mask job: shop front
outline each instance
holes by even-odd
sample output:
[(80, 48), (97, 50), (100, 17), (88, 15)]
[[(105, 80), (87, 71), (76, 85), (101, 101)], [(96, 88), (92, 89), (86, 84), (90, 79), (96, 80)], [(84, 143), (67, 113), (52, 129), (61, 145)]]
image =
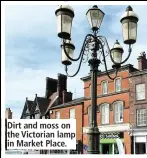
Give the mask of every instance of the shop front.
[(100, 153), (103, 154), (119, 154), (118, 148), (117, 145), (117, 138), (121, 140), (122, 144), (124, 143), (124, 133), (122, 132), (113, 132), (109, 133), (101, 133), (100, 136)]
[(133, 129), (131, 134), (133, 137), (133, 153), (136, 154), (147, 154), (147, 128), (142, 128), (144, 129), (139, 128), (141, 129)]
[[(119, 144), (122, 144), (124, 149), (125, 150), (123, 150), (125, 154), (131, 154), (131, 141), (129, 133), (130, 129), (130, 125), (127, 123), (123, 123), (125, 124), (108, 125), (104, 126), (99, 126), (100, 138), (100, 142), (99, 149), (101, 154), (119, 154), (119, 151), (117, 145), (117, 141), (119, 138)], [(84, 127), (83, 130), (83, 143), (85, 147), (86, 145), (86, 149), (83, 150), (83, 151), (86, 155), (87, 151), (88, 145), (88, 138), (87, 133), (89, 129), (86, 127)]]

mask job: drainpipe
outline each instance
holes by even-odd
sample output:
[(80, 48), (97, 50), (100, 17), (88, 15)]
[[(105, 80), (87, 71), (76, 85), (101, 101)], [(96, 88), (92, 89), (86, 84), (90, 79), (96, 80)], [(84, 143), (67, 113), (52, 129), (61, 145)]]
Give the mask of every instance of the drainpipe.
[(82, 146), (81, 144), (82, 148), (82, 151), (81, 151), (83, 155), (83, 133), (84, 121), (84, 101), (82, 104)]

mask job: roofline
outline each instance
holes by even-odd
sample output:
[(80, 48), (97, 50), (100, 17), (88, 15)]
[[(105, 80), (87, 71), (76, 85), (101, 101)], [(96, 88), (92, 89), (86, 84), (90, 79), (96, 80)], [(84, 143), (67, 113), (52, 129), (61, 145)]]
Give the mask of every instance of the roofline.
[(146, 75), (147, 73), (147, 69), (144, 69), (144, 70), (131, 73), (130, 77), (133, 77), (141, 75)]
[[(118, 70), (121, 71), (123, 69), (127, 68), (131, 68), (137, 71), (138, 71), (138, 69), (133, 67), (133, 65), (131, 64), (126, 64), (128, 65), (124, 65)], [(89, 80), (91, 76), (90, 75), (80, 78), (83, 82), (84, 81)], [(106, 71), (102, 71), (102, 72), (97, 73), (97, 77), (98, 76), (106, 75)], [(112, 73), (116, 70), (113, 69), (111, 69), (107, 71), (109, 72), (107, 73)]]
[[(84, 102), (84, 101), (88, 99), (89, 98), (83, 97), (79, 98), (76, 99), (81, 99), (80, 101), (76, 101), (73, 103), (71, 103), (75, 100), (69, 101), (71, 102), (64, 103), (54, 107), (50, 108), (49, 110), (57, 109), (67, 107), (73, 105), (73, 106)], [(82, 98), (83, 98), (84, 99), (82, 99)]]
[[(35, 105), (38, 106), (39, 111), (38, 109), (39, 112), (41, 116), (40, 106), (39, 108), (38, 101), (37, 101), (38, 96), (35, 97), (36, 101), (37, 104)], [(36, 107), (35, 108), (36, 108)], [(35, 109), (36, 110), (36, 109)], [(35, 112), (35, 111), (34, 112)]]

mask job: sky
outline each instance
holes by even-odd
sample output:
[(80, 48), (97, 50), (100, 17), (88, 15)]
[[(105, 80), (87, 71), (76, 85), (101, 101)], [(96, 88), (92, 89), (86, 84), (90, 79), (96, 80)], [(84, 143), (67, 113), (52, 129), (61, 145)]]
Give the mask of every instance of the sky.
[[(25, 102), (27, 96), (29, 100), (34, 100), (36, 94), (41, 97), (45, 96), (45, 77), (57, 78), (57, 73), (65, 74), (64, 67), (61, 63), (61, 47), (60, 49), (61, 41), (57, 35), (55, 10), (57, 9), (58, 5), (6, 5), (5, 8), (5, 93), (5, 108), (11, 108), (13, 114), (13, 118), (20, 118)], [(120, 20), (121, 16), (124, 12), (128, 4), (124, 5), (100, 5), (99, 7), (105, 14), (100, 30), (99, 34), (106, 37), (108, 41), (110, 49), (112, 47), (117, 38), (124, 49), (123, 59), (127, 56), (128, 51), (127, 47), (123, 42), (121, 25)], [(74, 10), (75, 16), (73, 20), (72, 31), (72, 41), (76, 48), (74, 53), (74, 57), (78, 56), (86, 34), (91, 33), (90, 27), (85, 14), (86, 14), (87, 10), (93, 6), (93, 5), (71, 5)], [(126, 64), (130, 64), (134, 65), (134, 67), (138, 68), (137, 57), (141, 54), (139, 53), (143, 51), (147, 52), (147, 21), (145, 17), (147, 14), (147, 5), (132, 5), (134, 11), (139, 17), (137, 42), (133, 46), (133, 50), (131, 56)], [(72, 78), (68, 78), (67, 83), (67, 90), (73, 92), (73, 99), (84, 96), (83, 81), (80, 80), (80, 78), (88, 75), (90, 69), (89, 68), (88, 63), (83, 63), (81, 67), (80, 71), (77, 76)], [(69, 70), (69, 74), (71, 75), (76, 72), (79, 62), (75, 62), (70, 66)], [(109, 56), (107, 62), (109, 70), (113, 64), (110, 61)], [(104, 72), (104, 65), (100, 65), (99, 69)], [(98, 5), (96, 1), (94, 5)]]

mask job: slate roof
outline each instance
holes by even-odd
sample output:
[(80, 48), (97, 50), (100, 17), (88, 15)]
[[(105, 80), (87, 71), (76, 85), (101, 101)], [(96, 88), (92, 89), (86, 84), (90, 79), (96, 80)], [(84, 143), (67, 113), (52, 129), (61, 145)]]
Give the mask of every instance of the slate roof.
[(45, 115), (47, 109), (51, 100), (44, 97), (38, 97), (37, 95), (36, 100), (36, 104), (38, 105), (41, 115)]
[(70, 102), (61, 104), (50, 108), (50, 110), (57, 109), (58, 108), (62, 108), (66, 107), (71, 106), (82, 103), (83, 102), (89, 98), (83, 97), (80, 98), (78, 98), (71, 101)]
[(29, 111), (30, 113), (32, 108), (32, 107), (34, 104), (34, 102), (30, 100), (27, 100), (26, 103), (28, 107)]
[(31, 114), (31, 110), (34, 105), (34, 102), (30, 100), (28, 100), (27, 97), (25, 103), (21, 117), (22, 118), (26, 111), (28, 109)]

